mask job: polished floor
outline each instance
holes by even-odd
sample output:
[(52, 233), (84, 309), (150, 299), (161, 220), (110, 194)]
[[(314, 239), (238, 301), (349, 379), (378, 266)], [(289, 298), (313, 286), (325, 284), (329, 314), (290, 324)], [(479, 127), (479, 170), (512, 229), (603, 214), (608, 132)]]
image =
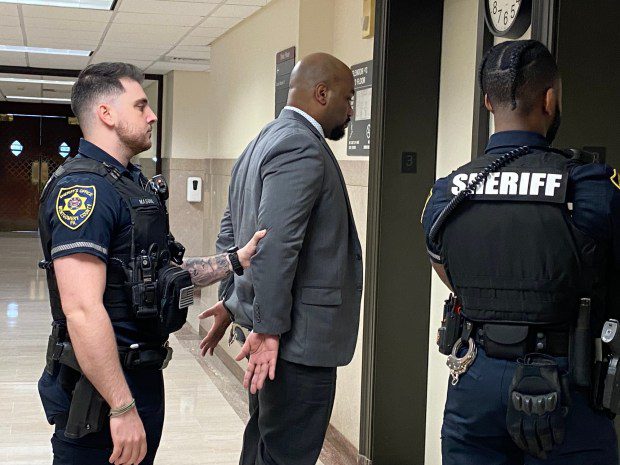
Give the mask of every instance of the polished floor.
[[(46, 344), (51, 322), (44, 274), (36, 265), (41, 256), (38, 236), (27, 233), (8, 233), (0, 235), (0, 417), (0, 463), (10, 465), (35, 465), (52, 464), (50, 439), (53, 428), (46, 422), (37, 391), (37, 381), (43, 368)], [(172, 336), (170, 341), (175, 351), (173, 359), (165, 373), (166, 387), (166, 418), (162, 441), (156, 460), (157, 465), (180, 464), (202, 464), (235, 465), (238, 461), (244, 424), (248, 417), (244, 390), (237, 380), (217, 358), (201, 358), (197, 352), (199, 337), (190, 325), (186, 325), (181, 331)]]

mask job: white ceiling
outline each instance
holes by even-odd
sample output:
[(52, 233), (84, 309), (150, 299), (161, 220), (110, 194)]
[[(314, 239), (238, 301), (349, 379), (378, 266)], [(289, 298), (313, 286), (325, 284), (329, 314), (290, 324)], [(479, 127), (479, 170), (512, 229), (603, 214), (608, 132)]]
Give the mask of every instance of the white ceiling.
[[(8, 52), (0, 52), (0, 65), (80, 70), (89, 64), (107, 61), (122, 61), (135, 64), (147, 73), (164, 74), (173, 70), (208, 71), (210, 66), (210, 44), (229, 29), (257, 11), (272, 0), (118, 0), (112, 11), (0, 3), (0, 45), (13, 45), (94, 51), (90, 57), (84, 57)], [(5, 100), (5, 95), (16, 95), (20, 87), (25, 88), (21, 92), (33, 91), (33, 95), (42, 96), (67, 94), (71, 87), (25, 84), (0, 83), (0, 100)]]

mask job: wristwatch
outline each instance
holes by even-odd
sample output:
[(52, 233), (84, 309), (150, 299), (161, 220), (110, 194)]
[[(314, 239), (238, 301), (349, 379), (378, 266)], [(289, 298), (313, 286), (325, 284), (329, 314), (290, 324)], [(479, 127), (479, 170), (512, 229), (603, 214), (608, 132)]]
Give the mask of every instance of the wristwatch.
[(241, 277), (244, 273), (244, 269), (239, 260), (237, 252), (240, 248), (236, 246), (227, 250), (228, 256), (233, 268), (234, 273)]

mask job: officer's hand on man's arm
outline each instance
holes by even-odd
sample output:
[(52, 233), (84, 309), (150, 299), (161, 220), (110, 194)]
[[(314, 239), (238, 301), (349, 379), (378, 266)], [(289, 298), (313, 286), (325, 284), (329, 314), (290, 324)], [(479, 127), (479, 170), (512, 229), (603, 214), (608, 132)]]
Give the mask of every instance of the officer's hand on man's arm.
[[(233, 267), (230, 260), (227, 252), (213, 256), (207, 257), (195, 257), (186, 259), (182, 264), (181, 267), (189, 272), (191, 276), (193, 284), (200, 287), (209, 286), (230, 276), (233, 271)], [(245, 270), (250, 267), (251, 259), (256, 253), (258, 243), (266, 234), (267, 230), (262, 230), (256, 232), (247, 244), (236, 252), (242, 266)]]
[[(78, 362), (84, 374), (111, 407), (116, 409), (131, 403), (132, 396), (121, 368), (115, 337), (109, 316), (103, 304), (103, 296), (106, 280), (106, 264), (95, 256), (84, 253), (78, 253), (53, 260), (63, 310), (66, 316), (68, 330)], [(147, 450), (145, 429), (135, 407), (124, 414), (110, 419), (110, 428), (114, 448), (109, 460), (116, 465), (129, 464), (139, 464), (145, 457)]]
[(239, 361), (249, 356), (249, 360), (243, 382), (246, 389), (250, 388), (250, 392), (254, 394), (259, 390), (263, 388), (267, 375), (271, 380), (275, 380), (275, 374), (279, 348), (279, 336), (273, 335), (262, 334), (251, 332), (247, 338), (245, 343), (235, 360)]
[(256, 254), (259, 241), (264, 238), (268, 231), (264, 229), (263, 230), (257, 231), (246, 245), (242, 248), (238, 250), (237, 254), (240, 262), (244, 269), (250, 268), (251, 262), (252, 257)]

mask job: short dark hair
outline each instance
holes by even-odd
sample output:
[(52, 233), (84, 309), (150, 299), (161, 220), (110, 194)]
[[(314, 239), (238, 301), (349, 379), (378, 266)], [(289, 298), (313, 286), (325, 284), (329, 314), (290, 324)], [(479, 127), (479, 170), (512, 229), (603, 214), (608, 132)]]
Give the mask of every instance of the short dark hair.
[(493, 47), (485, 54), (479, 69), (479, 83), (483, 94), (488, 94), (488, 98), (495, 107), (507, 107), (513, 110), (517, 110), (517, 99), (519, 102), (519, 111), (524, 114), (530, 113), (533, 109), (536, 102), (548, 89), (552, 87), (559, 77), (559, 71), (555, 60), (547, 48), (541, 43), (535, 40), (520, 40), (504, 42)]
[(135, 81), (141, 84), (144, 79), (144, 75), (141, 70), (132, 64), (119, 62), (104, 62), (96, 64), (90, 65), (81, 71), (75, 84), (73, 85), (71, 95), (71, 107), (73, 112), (80, 120), (85, 119), (86, 111), (95, 98), (105, 95), (119, 95), (123, 93), (124, 89), (120, 79), (125, 78)]

